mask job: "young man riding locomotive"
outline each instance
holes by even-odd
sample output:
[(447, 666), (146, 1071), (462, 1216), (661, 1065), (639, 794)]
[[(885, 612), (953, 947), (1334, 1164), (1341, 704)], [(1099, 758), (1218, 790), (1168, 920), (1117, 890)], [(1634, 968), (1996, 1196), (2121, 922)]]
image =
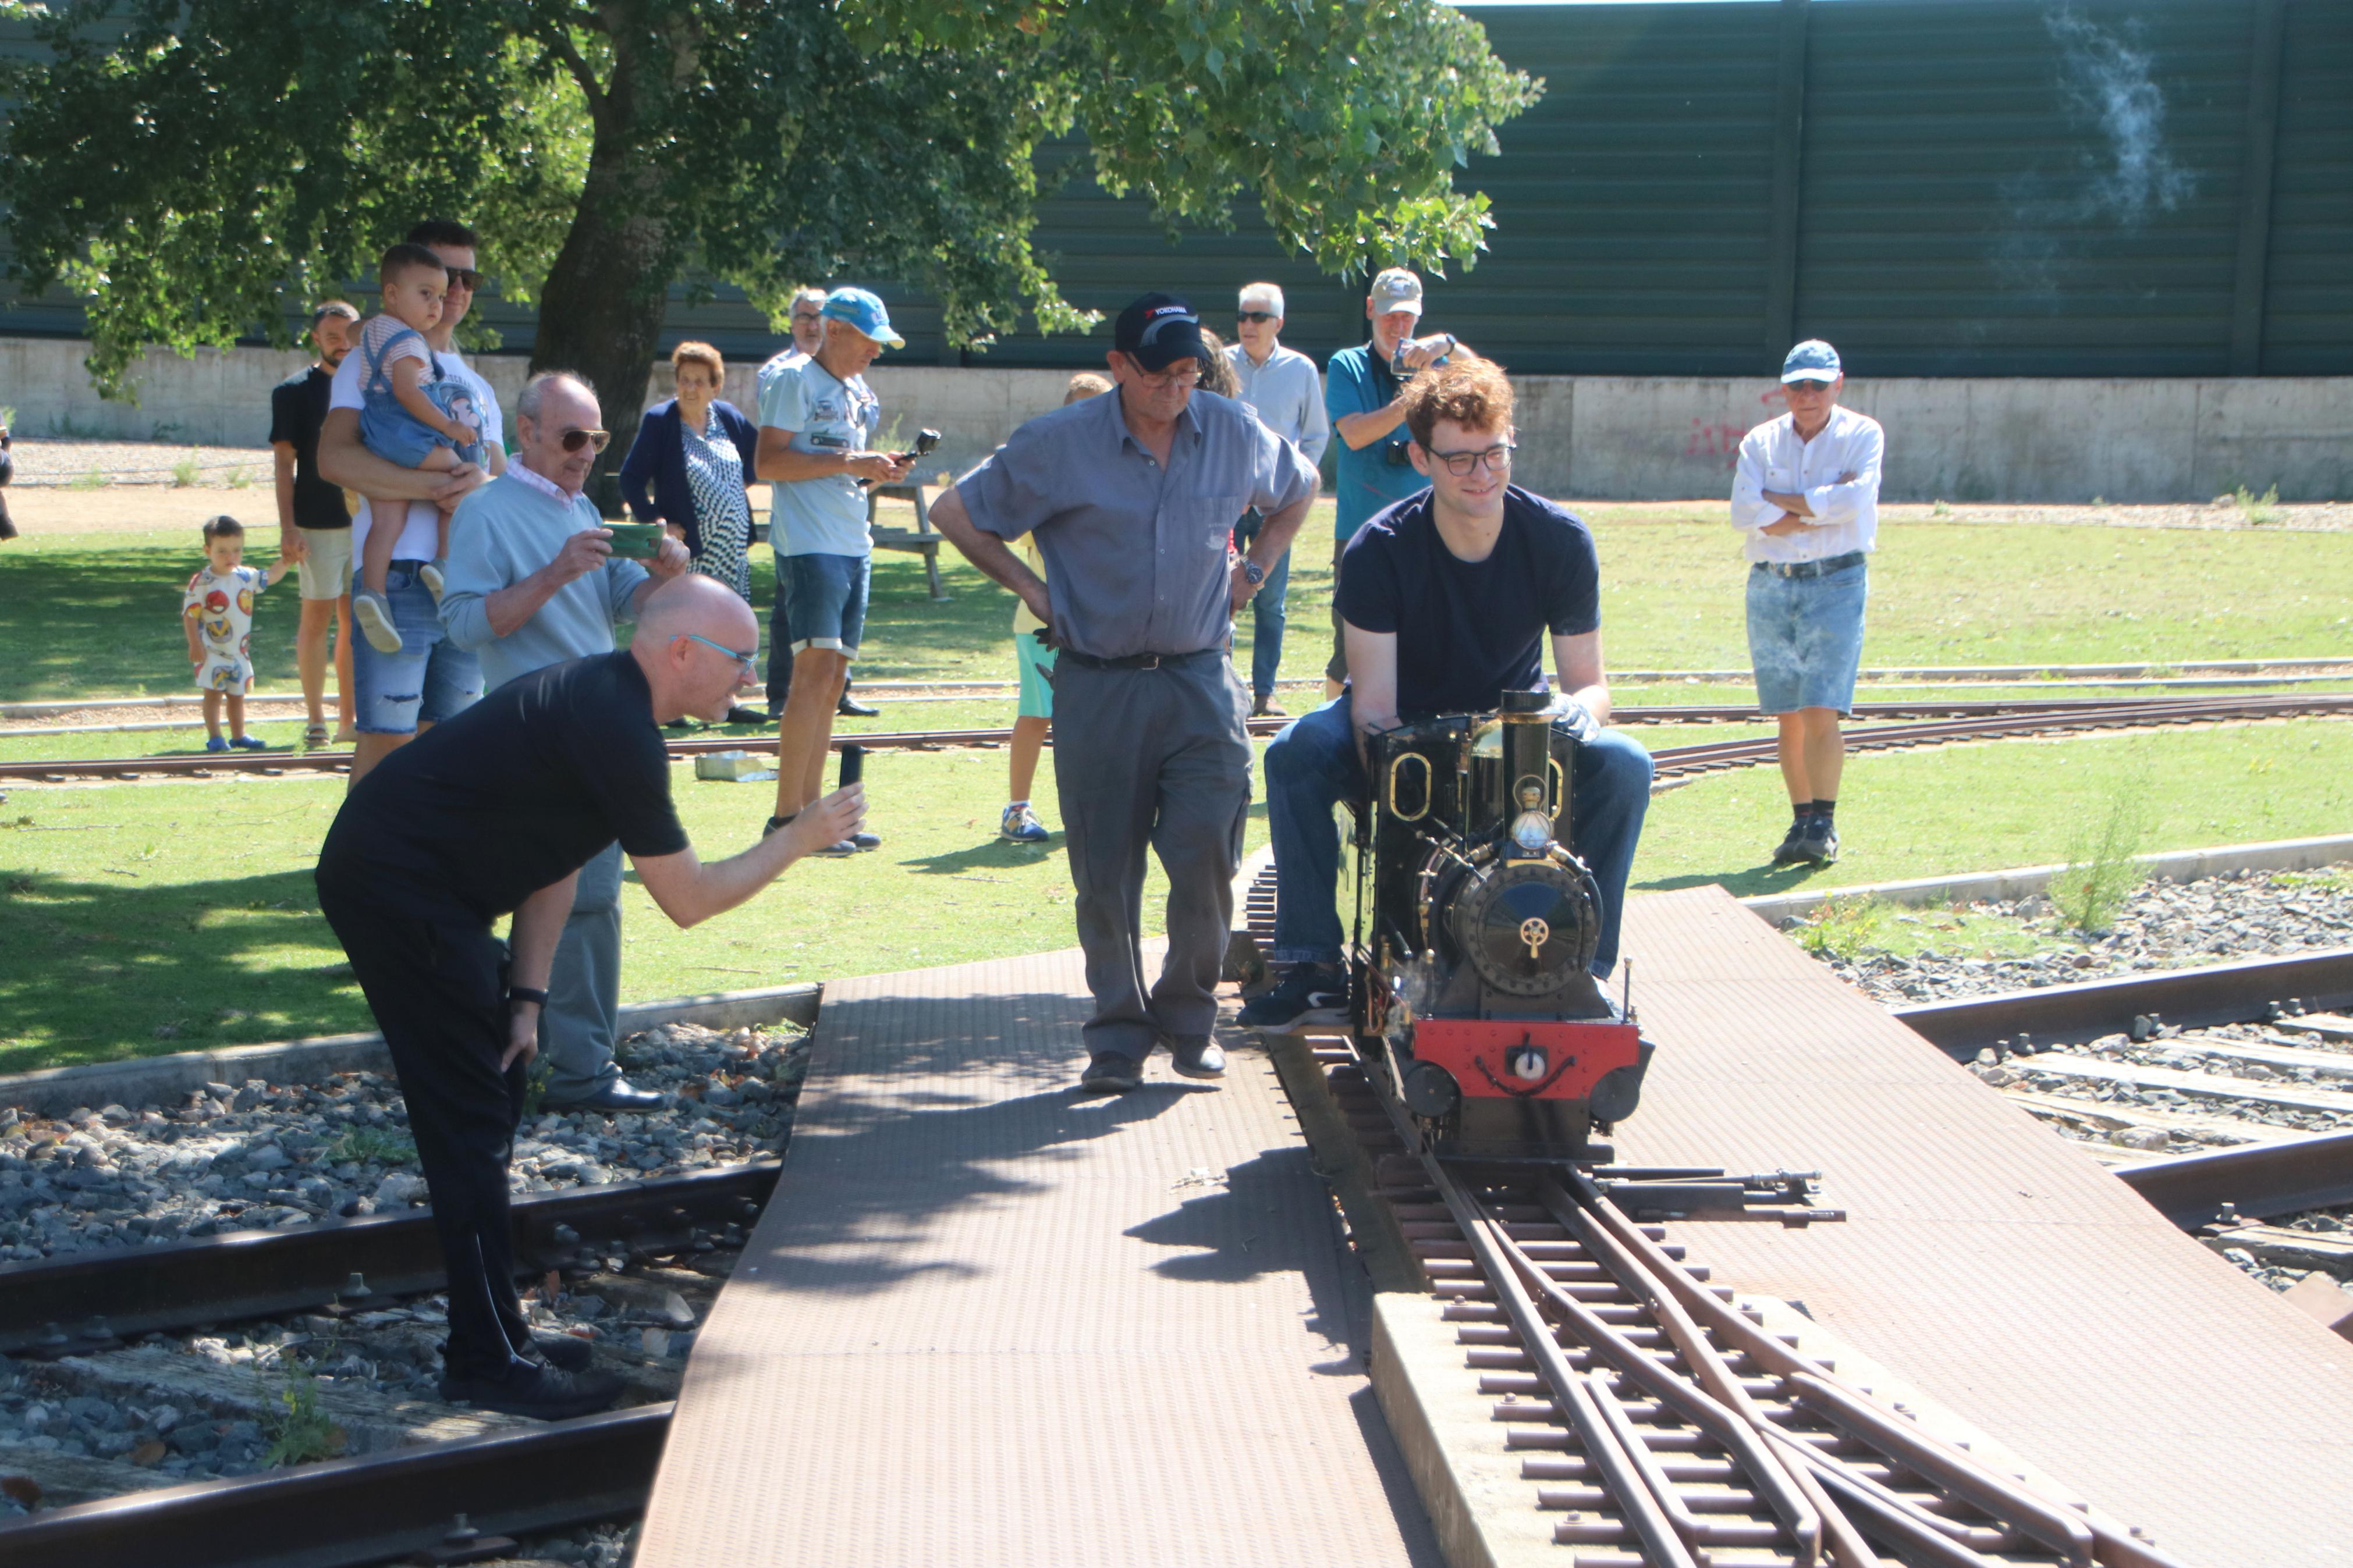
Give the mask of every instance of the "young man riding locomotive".
[(1600, 643), (1598, 558), (1589, 531), (1568, 511), (1511, 483), (1513, 392), (1500, 366), (1470, 355), (1419, 374), (1406, 395), (1410, 461), (1431, 487), (1377, 513), (1347, 546), (1340, 595), (1350, 682), (1338, 697), (1288, 726), (1268, 748), (1265, 763), (1278, 893), (1273, 961), (1289, 973), (1240, 1013), (1243, 1026), (1276, 1032), (1348, 1023), (1348, 980), (1335, 898), (1341, 845), (1333, 810), (1342, 800), (1367, 800), (1366, 741), (1408, 719), (1494, 711), (1505, 694), (1544, 686), (1543, 644), (1549, 634), (1557, 681), (1552, 721), (1577, 734), (1570, 847), (1590, 870), (1600, 901), (1600, 933), (1589, 967), (1601, 979), (1615, 969), (1625, 886), (1647, 806), (1653, 765), (1640, 742), (1607, 727), (1610, 702)]

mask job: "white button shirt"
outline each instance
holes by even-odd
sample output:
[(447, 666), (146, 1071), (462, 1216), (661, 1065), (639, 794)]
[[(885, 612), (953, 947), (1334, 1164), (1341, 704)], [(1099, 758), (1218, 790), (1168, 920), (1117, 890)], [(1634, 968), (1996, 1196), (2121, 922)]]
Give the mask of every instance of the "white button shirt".
[(1278, 344), (1261, 366), (1252, 363), (1244, 345), (1236, 342), (1224, 350), (1240, 384), (1239, 400), (1251, 405), (1262, 422), (1277, 435), (1296, 444), (1310, 464), (1317, 463), (1329, 440), (1330, 427), (1318, 372), (1310, 357)]
[[(1756, 426), (1741, 441), (1731, 501), (1731, 524), (1746, 534), (1746, 557), (1751, 562), (1795, 563), (1824, 559), (1875, 548), (1877, 504), (1883, 455), (1883, 431), (1875, 419), (1835, 405), (1823, 430), (1810, 442), (1800, 440), (1788, 414)], [(1782, 510), (1763, 499), (1763, 491), (1803, 494), (1816, 524), (1791, 534), (1767, 535), (1761, 531), (1780, 518)], [(1851, 472), (1856, 477), (1841, 482), (1841, 475)]]

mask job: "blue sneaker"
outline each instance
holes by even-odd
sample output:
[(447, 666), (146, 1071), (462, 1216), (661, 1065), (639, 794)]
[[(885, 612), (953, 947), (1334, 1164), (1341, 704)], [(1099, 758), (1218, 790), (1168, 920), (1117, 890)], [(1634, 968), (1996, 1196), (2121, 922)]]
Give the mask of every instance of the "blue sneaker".
[(1008, 805), (1005, 809), (1000, 821), (1000, 837), (1009, 841), (1024, 844), (1042, 844), (1050, 841), (1050, 834), (1038, 819), (1027, 802)]
[(269, 751), (267, 743), (258, 738), (248, 735), (233, 737), (229, 742), (231, 747), (241, 750), (255, 751)]
[(213, 753), (225, 753), (230, 750), (229, 742), (225, 738), (216, 734), (209, 737), (206, 743), (206, 752)]

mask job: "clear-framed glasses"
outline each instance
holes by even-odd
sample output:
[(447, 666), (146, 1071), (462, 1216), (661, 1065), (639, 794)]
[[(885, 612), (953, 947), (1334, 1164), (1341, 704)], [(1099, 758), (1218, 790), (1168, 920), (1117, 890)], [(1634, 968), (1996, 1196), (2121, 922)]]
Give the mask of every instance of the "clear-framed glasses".
[(1515, 446), (1511, 443), (1503, 443), (1482, 450), (1445, 453), (1431, 452), (1432, 460), (1442, 462), (1448, 472), (1457, 477), (1467, 477), (1482, 465), (1490, 472), (1502, 473), (1509, 468)]
[(744, 677), (755, 679), (758, 675), (756, 649), (751, 653), (743, 653), (698, 634), (679, 634), (681, 637), (700, 643), (721, 653), (739, 665)]

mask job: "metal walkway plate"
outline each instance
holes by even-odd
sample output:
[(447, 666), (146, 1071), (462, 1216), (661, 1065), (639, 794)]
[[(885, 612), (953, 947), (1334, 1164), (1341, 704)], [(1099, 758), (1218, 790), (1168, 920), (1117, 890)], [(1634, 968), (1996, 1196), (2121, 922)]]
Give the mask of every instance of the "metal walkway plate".
[(2200, 1568), (2299, 1568), (2353, 1563), (2353, 1349), (2177, 1228), (2125, 1185), (1714, 888), (1630, 900), (1623, 950), (1638, 957), (1634, 997), (1647, 1033), (1661, 1042), (1639, 1114), (1619, 1131), (1620, 1157), (1638, 1163), (1822, 1169), (1824, 1203), (1847, 1210), (1848, 1221), (1797, 1230), (1735, 1222), (1674, 1226), (1725, 1284), (1795, 1301), (1829, 1330), (2114, 1516), (2148, 1528), (2160, 1548)]
[(1162, 1054), (1140, 1089), (1117, 1098), (1079, 1098), (1079, 1027), (1089, 1011), (1076, 952), (829, 984), (779, 1187), (696, 1345), (636, 1557), (639, 1568), (909, 1568), (1129, 1564), (1357, 1568), (1436, 1562), (1430, 1534), (1348, 1341), (1347, 1268), (1330, 1200), (1264, 1055), (1238, 1049), (1220, 1086), (1174, 1079)]

